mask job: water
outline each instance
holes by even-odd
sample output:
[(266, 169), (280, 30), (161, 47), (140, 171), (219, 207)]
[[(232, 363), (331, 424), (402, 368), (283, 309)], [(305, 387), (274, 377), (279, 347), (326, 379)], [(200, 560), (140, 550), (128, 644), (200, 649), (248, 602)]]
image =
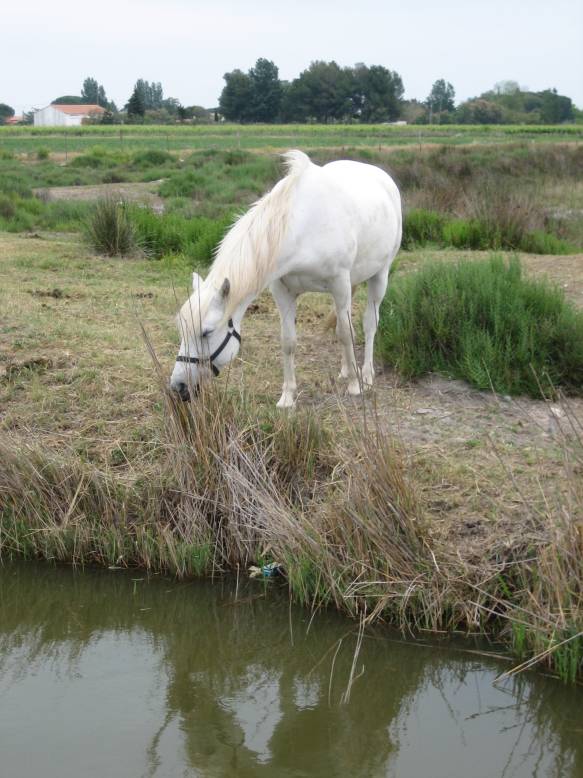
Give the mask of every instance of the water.
[(357, 637), (353, 624), (335, 613), (320, 614), (310, 623), (309, 612), (290, 606), (284, 594), (260, 583), (247, 584), (236, 593), (230, 583), (179, 583), (122, 572), (59, 570), (45, 564), (20, 563), (0, 566), (0, 777), (9, 778), (180, 776), (390, 776), (401, 778), (492, 778), (496, 776), (583, 776), (583, 691), (534, 674), (493, 686), (493, 678), (508, 665), (451, 647), (405, 644), (383, 629), (365, 636), (349, 683)]

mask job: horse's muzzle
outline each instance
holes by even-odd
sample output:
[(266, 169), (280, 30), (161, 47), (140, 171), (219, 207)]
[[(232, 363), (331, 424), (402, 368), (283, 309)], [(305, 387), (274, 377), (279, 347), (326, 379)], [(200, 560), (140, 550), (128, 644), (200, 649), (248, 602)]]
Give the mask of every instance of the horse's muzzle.
[[(172, 390), (177, 393), (180, 398), (183, 402), (189, 402), (191, 395), (189, 387), (185, 382), (180, 382), (172, 386)], [(198, 392), (198, 388), (195, 388), (193, 393), (195, 397)]]

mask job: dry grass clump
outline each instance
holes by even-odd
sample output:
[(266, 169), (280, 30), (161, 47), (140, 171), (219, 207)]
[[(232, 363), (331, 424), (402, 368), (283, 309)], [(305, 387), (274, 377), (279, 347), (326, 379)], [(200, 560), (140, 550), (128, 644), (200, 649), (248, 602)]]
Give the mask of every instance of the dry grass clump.
[(337, 437), (308, 414), (287, 415), (261, 411), (252, 402), (214, 384), (188, 405), (166, 394), (166, 427), (161, 468), (149, 472), (102, 470), (68, 456), (50, 455), (7, 439), (0, 446), (0, 555), (21, 554), (71, 562), (141, 567), (186, 576), (245, 569), (250, 565), (277, 561), (284, 569), (292, 596), (315, 609), (330, 603), (367, 623), (379, 618), (409, 629), (484, 631), (509, 642), (519, 656), (540, 657), (565, 679), (575, 680), (583, 670), (582, 532), (580, 522), (583, 495), (575, 479), (572, 493), (549, 505), (547, 515), (532, 513), (530, 535), (521, 534), (511, 547), (492, 540), (479, 559), (465, 559), (462, 548), (449, 547), (423, 516), (423, 501), (401, 450), (374, 419), (348, 425), (349, 433)]

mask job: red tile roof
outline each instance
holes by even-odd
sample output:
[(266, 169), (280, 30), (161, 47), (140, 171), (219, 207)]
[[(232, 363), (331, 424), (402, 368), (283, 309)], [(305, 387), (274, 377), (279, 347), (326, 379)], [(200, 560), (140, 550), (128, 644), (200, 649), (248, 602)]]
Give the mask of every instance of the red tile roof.
[(94, 104), (51, 104), (52, 107), (66, 114), (74, 116), (94, 114), (100, 114), (105, 112), (105, 109), (101, 106)]

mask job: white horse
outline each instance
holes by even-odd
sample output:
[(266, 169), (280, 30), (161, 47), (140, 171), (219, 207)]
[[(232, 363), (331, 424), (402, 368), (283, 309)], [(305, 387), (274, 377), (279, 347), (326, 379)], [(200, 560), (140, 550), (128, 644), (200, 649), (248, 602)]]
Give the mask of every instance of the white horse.
[[(223, 239), (205, 281), (193, 273), (193, 293), (180, 310), (177, 321), (183, 339), (171, 378), (171, 388), (187, 401), (190, 387), (196, 390), (201, 381), (230, 362), (239, 351), (241, 322), (248, 306), (269, 285), (280, 314), (284, 380), (278, 408), (292, 408), (296, 399), (296, 381), (294, 359), (296, 344), (296, 299), (303, 292), (328, 292), (333, 296), (336, 310), (336, 333), (342, 348), (341, 377), (348, 380), (348, 392), (354, 396), (373, 382), (373, 344), (378, 322), (378, 311), (387, 287), (390, 266), (399, 249), (402, 232), (401, 202), (397, 186), (387, 173), (375, 166), (351, 161), (335, 161), (321, 167), (313, 164), (305, 154), (298, 150), (285, 153), (287, 174), (245, 214), (239, 218)], [(351, 315), (352, 288), (365, 280), (368, 284), (368, 300), (363, 318), (365, 349), (362, 372), (359, 377), (354, 354)]]

